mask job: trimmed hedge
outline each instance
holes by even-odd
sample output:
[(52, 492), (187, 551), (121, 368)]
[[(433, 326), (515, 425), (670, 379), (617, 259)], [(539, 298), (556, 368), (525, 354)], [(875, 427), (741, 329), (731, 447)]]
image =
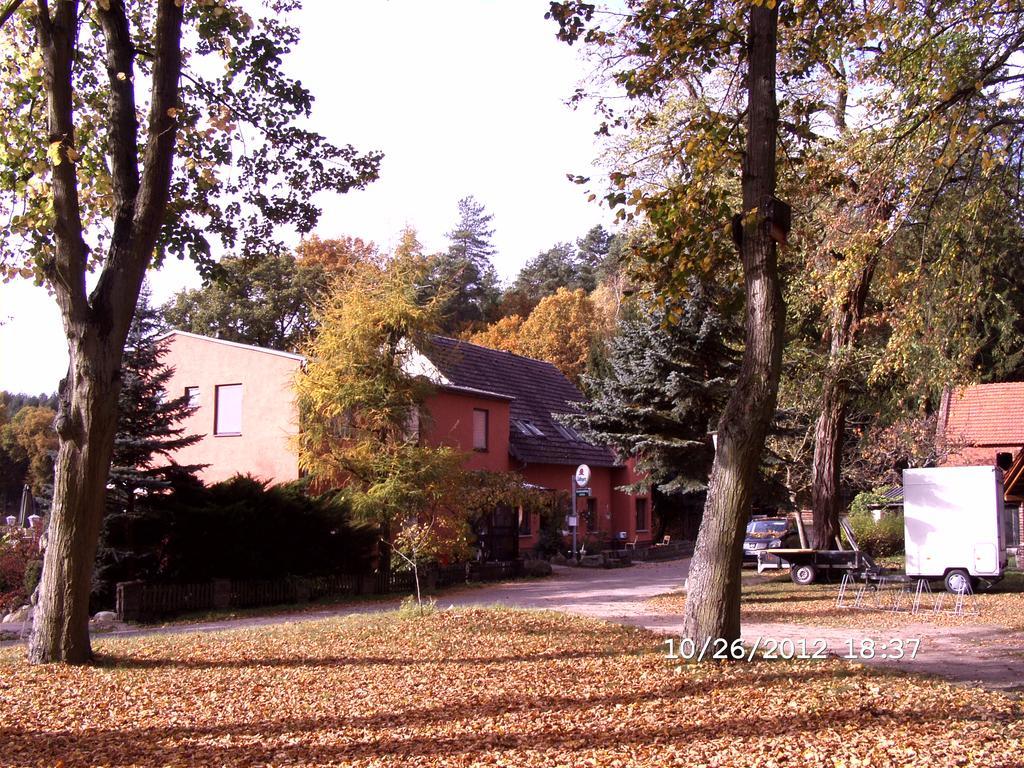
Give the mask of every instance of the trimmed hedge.
[(93, 609), (108, 608), (114, 604), (116, 582), (142, 580), (152, 583), (194, 583), (213, 579), (270, 580), (286, 577), (364, 572), (376, 534), (350, 526), (347, 506), (333, 496), (309, 497), (302, 481), (272, 487), (251, 477), (238, 476), (208, 487), (197, 482), (180, 487), (169, 493), (136, 500), (135, 509), (111, 512), (106, 515), (94, 578)]
[(905, 549), (904, 540), (904, 520), (902, 515), (885, 515), (877, 523), (869, 512), (857, 512), (850, 515), (849, 520), (859, 546), (870, 555), (874, 557), (880, 557), (903, 554)]

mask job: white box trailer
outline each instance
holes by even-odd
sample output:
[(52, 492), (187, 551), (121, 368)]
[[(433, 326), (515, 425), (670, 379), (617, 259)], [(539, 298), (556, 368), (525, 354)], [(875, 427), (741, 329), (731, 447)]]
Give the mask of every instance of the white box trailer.
[(903, 470), (906, 576), (913, 578), (944, 579), (947, 591), (956, 592), (981, 579), (992, 582), (1002, 578), (1007, 562), (1004, 515), (1002, 470), (995, 466), (949, 467)]

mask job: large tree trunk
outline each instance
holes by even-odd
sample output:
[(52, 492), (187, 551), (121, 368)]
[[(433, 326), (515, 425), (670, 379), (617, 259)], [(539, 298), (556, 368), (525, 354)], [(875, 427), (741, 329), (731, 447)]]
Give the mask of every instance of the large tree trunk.
[(718, 426), (718, 443), (704, 515), (690, 568), (683, 634), (701, 647), (706, 641), (739, 639), (740, 633), (740, 579), (743, 537), (767, 430), (774, 413), (781, 369), (784, 327), (784, 306), (778, 273), (776, 247), (770, 231), (770, 223), (750, 214), (774, 195), (776, 184), (775, 162), (777, 111), (775, 93), (777, 8), (751, 7), (749, 38), (748, 109), (747, 149), (743, 172), (744, 227), (741, 249), (746, 291), (745, 346), (740, 375)]
[(820, 549), (832, 549), (839, 534), (840, 494), (840, 473), (846, 414), (849, 400), (849, 380), (847, 361), (855, 346), (858, 327), (863, 314), (878, 256), (874, 253), (854, 274), (841, 303), (833, 312), (830, 328), (830, 344), (829, 365), (822, 393), (820, 414), (815, 427), (815, 443), (812, 472), (813, 546)]
[(60, 442), (42, 578), (28, 653), (30, 662), (84, 663), (91, 658), (88, 628), (89, 597), (116, 426), (120, 367), (124, 344), (146, 270), (151, 258), (167, 204), (177, 132), (178, 82), (181, 70), (181, 31), (183, 12), (178, 0), (159, 0), (157, 6), (148, 135), (140, 174), (133, 69), (135, 49), (123, 0), (114, 0), (96, 9), (105, 37), (110, 92), (107, 142), (110, 160), (113, 206), (111, 245), (94, 291), (87, 295), (85, 275), (89, 259), (79, 207), (77, 168), (70, 151), (75, 145), (73, 68), (80, 9), (76, 0), (62, 0), (54, 5), (38, 0), (35, 25), (44, 59), (50, 145), (60, 145), (52, 170), (56, 256), (45, 272), (61, 310), (69, 348), (69, 372), (61, 387), (61, 403), (55, 426)]
[(121, 346), (115, 341), (99, 342), (86, 329), (69, 329), (69, 338), (81, 340), (71, 346), (71, 360), (67, 378), (62, 382), (60, 410), (56, 421), (60, 444), (56, 465), (54, 499), (50, 515), (45, 556), (36, 615), (29, 644), (29, 660), (35, 663), (55, 662), (84, 663), (92, 659), (88, 622), (93, 567), (104, 509), (104, 502), (116, 423)]
[(830, 377), (825, 383), (821, 401), (821, 409), (815, 428), (815, 442), (812, 471), (813, 547), (817, 549), (834, 549), (839, 531), (839, 488), (843, 438), (848, 394), (845, 382), (840, 378)]

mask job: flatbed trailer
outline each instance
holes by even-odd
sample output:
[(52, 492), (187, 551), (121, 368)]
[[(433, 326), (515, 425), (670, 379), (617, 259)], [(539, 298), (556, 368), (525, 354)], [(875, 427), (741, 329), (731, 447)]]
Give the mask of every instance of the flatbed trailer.
[[(852, 549), (839, 548), (832, 550), (805, 548), (777, 549), (758, 551), (758, 573), (763, 572), (767, 568), (773, 567), (772, 560), (776, 558), (783, 563), (789, 565), (793, 582), (801, 585), (812, 584), (821, 574), (837, 572), (849, 573), (860, 580), (876, 577), (882, 574), (882, 570), (867, 553), (860, 550), (848, 521), (843, 518), (840, 522), (840, 528)], [(842, 543), (837, 536), (837, 546)]]
[[(790, 566), (792, 582), (803, 585), (811, 584), (822, 574), (836, 572), (850, 573), (861, 579), (879, 574), (881, 570), (869, 555), (862, 551), (854, 550), (777, 549), (763, 554), (777, 557)], [(762, 553), (758, 555), (758, 573), (772, 566), (768, 563), (762, 564)]]

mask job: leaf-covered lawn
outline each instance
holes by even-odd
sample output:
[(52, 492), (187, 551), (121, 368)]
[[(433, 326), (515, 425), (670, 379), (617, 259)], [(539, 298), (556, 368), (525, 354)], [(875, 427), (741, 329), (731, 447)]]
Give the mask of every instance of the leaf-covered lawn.
[[(955, 616), (949, 613), (954, 603), (953, 595), (945, 594), (943, 605), (947, 612), (933, 613), (930, 609), (942, 591), (924, 597), (918, 615), (910, 613), (909, 607), (912, 595), (904, 596), (901, 611), (895, 613), (884, 609), (889, 596), (883, 596), (880, 609), (865, 610), (835, 607), (839, 584), (819, 584), (800, 586), (793, 583), (787, 574), (774, 576), (763, 582), (747, 574), (743, 585), (742, 612), (743, 621), (800, 624), (827, 627), (874, 629), (894, 629), (908, 625), (927, 624), (938, 626), (968, 626), (982, 624), (999, 625), (1015, 631), (1024, 631), (1024, 579), (1019, 572), (1014, 572), (991, 593), (981, 593), (968, 598), (968, 608), (972, 599), (978, 611), (976, 615)], [(685, 593), (674, 592), (649, 599), (648, 606), (653, 612), (681, 615), (685, 604)], [(853, 603), (852, 591), (847, 602)]]
[(359, 765), (654, 766), (671, 765), (770, 766), (1021, 766), (1024, 731), (1021, 704), (1007, 697), (928, 680), (888, 676), (836, 660), (679, 668), (662, 658), (662, 639), (647, 632), (559, 614), (478, 609), (445, 612), (412, 621), (390, 614), (327, 620), (274, 628), (103, 641), (97, 644), (105, 662), (98, 668), (28, 667), (17, 648), (0, 652), (0, 765), (25, 765)]

